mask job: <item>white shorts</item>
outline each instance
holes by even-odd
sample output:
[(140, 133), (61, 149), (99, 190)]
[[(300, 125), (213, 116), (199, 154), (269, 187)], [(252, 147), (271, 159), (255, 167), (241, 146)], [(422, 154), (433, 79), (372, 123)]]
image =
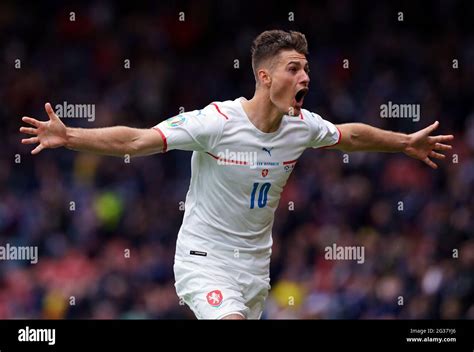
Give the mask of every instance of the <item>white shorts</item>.
[(242, 271), (205, 264), (175, 260), (174, 269), (176, 282), (175, 286), (178, 297), (190, 307), (198, 319), (220, 319), (230, 314), (239, 314), (248, 319), (260, 319), (270, 287), (270, 280), (268, 276), (260, 276)]

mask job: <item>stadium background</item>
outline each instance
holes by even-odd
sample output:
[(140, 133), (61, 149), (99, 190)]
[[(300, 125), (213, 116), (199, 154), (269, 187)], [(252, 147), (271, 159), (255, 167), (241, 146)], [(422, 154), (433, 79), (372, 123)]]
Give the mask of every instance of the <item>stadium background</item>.
[[(473, 34), (474, 4), (470, 1), (409, 1), (386, 3), (367, 1), (310, 1), (270, 3), (229, 0), (150, 4), (103, 1), (66, 5), (56, 0), (26, 5), (11, 1), (0, 3), (0, 139), (0, 244), (39, 245), (39, 264), (16, 261), (0, 262), (0, 318), (153, 318), (194, 318), (188, 308), (179, 304), (174, 288), (172, 267), (176, 236), (183, 217), (182, 206), (189, 183), (191, 153), (178, 151), (130, 160), (76, 153), (65, 149), (47, 150), (32, 158), (29, 146), (20, 145), (21, 116), (28, 115), (45, 120), (44, 103), (96, 104), (96, 120), (64, 119), (65, 124), (90, 128), (117, 125), (147, 128), (178, 113), (180, 107), (189, 110), (203, 107), (211, 102), (252, 96), (254, 84), (250, 60), (251, 40), (264, 29), (296, 29), (306, 34), (310, 51), (311, 85), (304, 107), (335, 123), (357, 121), (392, 130), (412, 132), (439, 119), (441, 134), (455, 134), (454, 150), (459, 162), (454, 164), (450, 152), (437, 171), (401, 154), (352, 153), (345, 164), (339, 151), (306, 151), (291, 175), (276, 215), (271, 273), (272, 289), (263, 318), (378, 319), (402, 318), (407, 319), (473, 319), (474, 209), (474, 39)], [(388, 102), (421, 104), (421, 120), (380, 119), (380, 105)], [(324, 260), (324, 247), (332, 244), (365, 246), (365, 263)], [(15, 59), (21, 59), (21, 69), (15, 69)], [(343, 59), (349, 59), (349, 69), (343, 69)], [(453, 69), (453, 60), (458, 59), (459, 69)], [(459, 258), (453, 258), (453, 249), (459, 250)], [(75, 21), (69, 21), (71, 11), (75, 12)], [(178, 21), (182, 10), (186, 21)], [(403, 22), (396, 20), (402, 10)], [(128, 58), (131, 68), (123, 68)], [(14, 162), (18, 153), (22, 163)]]

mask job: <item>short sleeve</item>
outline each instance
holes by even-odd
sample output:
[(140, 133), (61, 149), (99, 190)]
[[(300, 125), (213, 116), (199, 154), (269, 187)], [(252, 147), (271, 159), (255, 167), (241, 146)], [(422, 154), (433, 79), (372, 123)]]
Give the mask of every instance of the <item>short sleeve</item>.
[(152, 127), (162, 136), (164, 143), (164, 151), (174, 150), (197, 151), (209, 151), (216, 145), (222, 133), (223, 125), (222, 118), (207, 107), (203, 109), (185, 112), (167, 119)]
[(336, 126), (332, 123), (324, 119), (317, 114), (310, 112), (306, 112), (304, 120), (306, 121), (309, 126), (309, 130), (310, 134), (309, 141), (306, 147), (318, 148), (332, 146), (338, 144), (341, 136), (340, 132)]

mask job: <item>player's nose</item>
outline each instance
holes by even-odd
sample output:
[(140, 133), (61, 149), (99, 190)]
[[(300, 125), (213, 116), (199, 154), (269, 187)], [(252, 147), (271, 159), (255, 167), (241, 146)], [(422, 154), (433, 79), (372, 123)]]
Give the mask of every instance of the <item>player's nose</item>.
[(309, 75), (305, 72), (303, 72), (303, 76), (300, 82), (302, 84), (306, 86), (308, 86), (310, 81)]

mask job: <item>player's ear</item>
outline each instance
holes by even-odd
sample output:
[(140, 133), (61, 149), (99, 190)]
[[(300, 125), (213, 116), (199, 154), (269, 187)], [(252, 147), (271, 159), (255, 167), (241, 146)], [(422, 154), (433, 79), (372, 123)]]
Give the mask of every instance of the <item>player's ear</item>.
[(271, 76), (268, 70), (264, 68), (262, 68), (257, 71), (258, 76), (259, 80), (263, 86), (270, 87), (271, 83)]

